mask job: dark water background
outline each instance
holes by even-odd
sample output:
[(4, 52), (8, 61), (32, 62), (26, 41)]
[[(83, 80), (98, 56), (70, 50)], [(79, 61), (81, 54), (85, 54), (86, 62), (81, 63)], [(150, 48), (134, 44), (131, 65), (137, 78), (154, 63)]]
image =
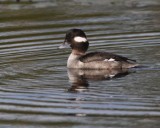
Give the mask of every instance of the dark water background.
[[(144, 128), (159, 128), (160, 122), (160, 30), (160, 2), (153, 0), (139, 1), (133, 0), (117, 2), (100, 0), (100, 2), (83, 0), (66, 1), (51, 2), (44, 1), (31, 3), (25, 2), (19, 4), (3, 2), (0, 3), (0, 94), (0, 128), (76, 128), (125, 128), (133, 128), (137, 127)], [(91, 76), (81, 76), (85, 71), (78, 71), (78, 73), (67, 71), (66, 62), (71, 50), (61, 50), (57, 48), (63, 41), (66, 31), (72, 28), (80, 28), (84, 30), (88, 36), (90, 43), (90, 47), (89, 51), (104, 51), (116, 53), (137, 60), (143, 67), (130, 70), (129, 72), (117, 78), (111, 78), (112, 74), (108, 79), (98, 79), (101, 75)], [(91, 72), (92, 75), (98, 73)]]

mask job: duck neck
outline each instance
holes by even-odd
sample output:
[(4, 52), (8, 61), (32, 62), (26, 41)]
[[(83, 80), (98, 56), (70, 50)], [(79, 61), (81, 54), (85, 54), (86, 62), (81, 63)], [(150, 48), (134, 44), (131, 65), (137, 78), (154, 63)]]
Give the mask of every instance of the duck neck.
[(72, 54), (82, 56), (80, 55), (85, 55), (85, 52), (83, 51), (72, 50)]

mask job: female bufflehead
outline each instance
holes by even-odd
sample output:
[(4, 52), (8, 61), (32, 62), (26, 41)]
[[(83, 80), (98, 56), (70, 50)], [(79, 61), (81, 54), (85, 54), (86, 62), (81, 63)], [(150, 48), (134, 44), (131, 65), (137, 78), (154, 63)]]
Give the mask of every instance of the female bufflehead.
[(70, 45), (72, 51), (69, 57), (67, 62), (67, 66), (68, 68), (85, 69), (123, 69), (127, 68), (126, 69), (138, 66), (135, 64), (135, 60), (129, 59), (125, 57), (111, 53), (105, 52), (93, 52), (85, 54), (89, 46), (89, 43), (85, 34), (81, 29), (70, 29), (66, 34), (66, 36), (64, 42), (59, 48), (64, 48), (67, 46), (65, 45)]

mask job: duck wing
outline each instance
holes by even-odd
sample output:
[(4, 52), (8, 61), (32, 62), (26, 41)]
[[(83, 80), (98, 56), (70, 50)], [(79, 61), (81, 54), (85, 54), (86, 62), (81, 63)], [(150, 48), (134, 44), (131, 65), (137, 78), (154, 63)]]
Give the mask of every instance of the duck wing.
[(103, 60), (108, 59), (109, 60), (110, 59), (114, 59), (116, 61), (123, 61), (128, 62), (129, 61), (136, 62), (136, 60), (133, 60), (122, 56), (111, 53), (105, 52), (90, 52), (92, 53), (85, 54), (85, 55), (80, 57), (80, 61), (84, 62), (85, 63), (95, 61), (105, 61)]

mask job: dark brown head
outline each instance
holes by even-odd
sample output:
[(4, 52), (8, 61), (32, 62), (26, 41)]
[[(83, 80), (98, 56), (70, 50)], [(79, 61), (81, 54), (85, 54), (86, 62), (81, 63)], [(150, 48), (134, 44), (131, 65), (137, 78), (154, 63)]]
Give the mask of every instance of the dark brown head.
[(69, 30), (66, 34), (66, 36), (64, 41), (63, 46), (60, 46), (60, 48), (63, 48), (64, 45), (69, 44), (72, 49), (73, 50), (78, 52), (85, 53), (87, 51), (89, 44), (85, 34), (81, 29), (73, 29)]

